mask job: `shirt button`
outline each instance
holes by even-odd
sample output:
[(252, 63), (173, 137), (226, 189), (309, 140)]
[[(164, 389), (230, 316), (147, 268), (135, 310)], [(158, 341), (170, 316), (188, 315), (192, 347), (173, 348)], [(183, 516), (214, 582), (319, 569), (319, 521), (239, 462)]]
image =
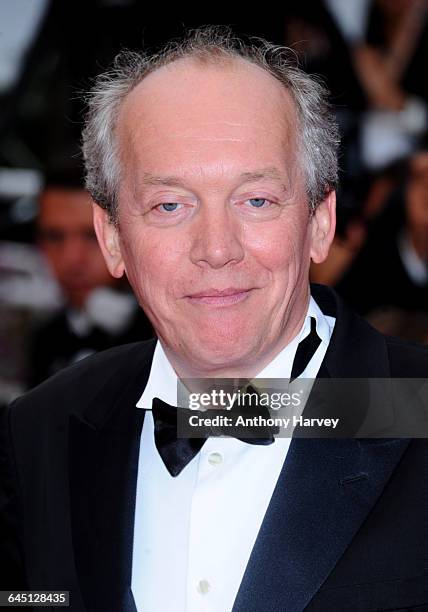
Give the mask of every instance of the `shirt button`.
[(208, 455), (208, 461), (210, 465), (215, 466), (220, 465), (223, 461), (223, 456), (219, 453), (217, 452), (213, 452)]
[(197, 589), (198, 593), (202, 594), (206, 594), (209, 592), (210, 588), (210, 584), (207, 580), (203, 579), (204, 580), (200, 580), (197, 584)]

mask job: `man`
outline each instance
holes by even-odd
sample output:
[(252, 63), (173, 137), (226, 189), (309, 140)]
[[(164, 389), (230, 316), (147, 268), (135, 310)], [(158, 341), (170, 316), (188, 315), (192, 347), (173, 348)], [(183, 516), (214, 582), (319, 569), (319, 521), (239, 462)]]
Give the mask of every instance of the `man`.
[(38, 329), (32, 339), (30, 362), (30, 386), (34, 386), (66, 366), (95, 352), (134, 340), (152, 338), (151, 327), (141, 310), (137, 310), (135, 301), (128, 293), (118, 290), (118, 281), (109, 274), (95, 235), (92, 219), (91, 199), (78, 178), (71, 173), (66, 176), (51, 177), (41, 195), (37, 225), (38, 242), (64, 295), (64, 307)]
[[(373, 225), (366, 242), (362, 247), (349, 270), (337, 284), (337, 291), (361, 314), (365, 316), (377, 310), (400, 309), (409, 321), (428, 309), (428, 152), (422, 151), (409, 158), (407, 171), (405, 177), (385, 207), (384, 213), (380, 215)], [(368, 296), (361, 290), (369, 282), (372, 288)]]
[(7, 415), (8, 487), (3, 495), (4, 523), (17, 523), (19, 545), (7, 537), (10, 581), (22, 555), (30, 588), (70, 590), (72, 610), (220, 611), (377, 610), (416, 606), (427, 602), (425, 515), (428, 489), (418, 474), (426, 458), (426, 443), (397, 440), (329, 440), (276, 438), (273, 443), (255, 444), (232, 438), (209, 438), (193, 457), (194, 445), (172, 445), (162, 418), (176, 399), (176, 378), (245, 378), (422, 376), (427, 360), (425, 351), (388, 341), (349, 312), (331, 291), (316, 287), (311, 298), (308, 281), (309, 262), (324, 260), (334, 234), (337, 133), (321, 87), (270, 45), (249, 48), (218, 30), (205, 29), (150, 59), (125, 55), (110, 76), (102, 77), (95, 89), (84, 137), (89, 189), (93, 195), (95, 228), (109, 269), (118, 278), (125, 273), (156, 331), (160, 341), (117, 348), (75, 365), (14, 404)]

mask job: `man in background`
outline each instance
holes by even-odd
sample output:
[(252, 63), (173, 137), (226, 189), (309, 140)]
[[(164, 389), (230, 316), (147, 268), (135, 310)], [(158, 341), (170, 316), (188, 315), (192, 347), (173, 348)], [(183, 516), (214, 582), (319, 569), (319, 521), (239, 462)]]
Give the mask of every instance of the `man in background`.
[(93, 226), (91, 200), (79, 178), (71, 175), (64, 177), (56, 177), (49, 181), (39, 199), (39, 212), (37, 222), (37, 237), (38, 243), (63, 293), (65, 306), (39, 328), (33, 336), (30, 353), (30, 386), (37, 384), (63, 368), (91, 354), (118, 344), (147, 339), (153, 336), (151, 325), (124, 284), (119, 284), (109, 273), (98, 245)]
[(349, 269), (336, 284), (336, 290), (358, 313), (366, 317), (382, 332), (418, 342), (426, 342), (428, 337), (427, 317), (428, 307), (428, 151), (420, 151), (406, 162), (406, 176), (385, 204), (385, 209), (371, 225), (366, 240)]

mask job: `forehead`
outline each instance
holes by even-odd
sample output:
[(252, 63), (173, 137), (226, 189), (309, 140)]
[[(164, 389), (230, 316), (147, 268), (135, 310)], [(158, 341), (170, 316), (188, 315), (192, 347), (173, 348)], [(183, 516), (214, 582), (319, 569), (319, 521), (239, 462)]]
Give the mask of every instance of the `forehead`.
[[(134, 154), (149, 164), (153, 152), (163, 148), (166, 154), (183, 155), (183, 147), (202, 163), (217, 154), (227, 156), (228, 151), (233, 155), (242, 153), (241, 143), (262, 144), (283, 150), (285, 145), (294, 144), (297, 123), (295, 107), (290, 94), (281, 83), (266, 71), (245, 60), (237, 59), (221, 61), (217, 64), (189, 59), (184, 59), (165, 66), (148, 75), (127, 97), (120, 110), (117, 128), (122, 158)], [(257, 149), (251, 152), (257, 155)]]
[(38, 219), (38, 225), (43, 227), (48, 226), (58, 226), (71, 228), (83, 225), (92, 226), (92, 217), (91, 200), (88, 194), (85, 190), (75, 189), (66, 189), (53, 187), (46, 190), (40, 197), (40, 205)]

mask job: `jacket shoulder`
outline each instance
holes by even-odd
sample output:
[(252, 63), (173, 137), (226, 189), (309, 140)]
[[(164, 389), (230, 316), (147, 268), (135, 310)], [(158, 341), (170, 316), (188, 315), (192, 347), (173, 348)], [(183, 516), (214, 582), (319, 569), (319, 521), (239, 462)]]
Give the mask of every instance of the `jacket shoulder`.
[(65, 414), (72, 412), (80, 412), (101, 394), (108, 397), (127, 380), (141, 371), (150, 368), (156, 340), (152, 340), (114, 347), (90, 356), (62, 370), (27, 393), (13, 402), (10, 407), (13, 417), (19, 419), (21, 413), (25, 413), (25, 419), (31, 418), (31, 413), (36, 419), (48, 413)]

